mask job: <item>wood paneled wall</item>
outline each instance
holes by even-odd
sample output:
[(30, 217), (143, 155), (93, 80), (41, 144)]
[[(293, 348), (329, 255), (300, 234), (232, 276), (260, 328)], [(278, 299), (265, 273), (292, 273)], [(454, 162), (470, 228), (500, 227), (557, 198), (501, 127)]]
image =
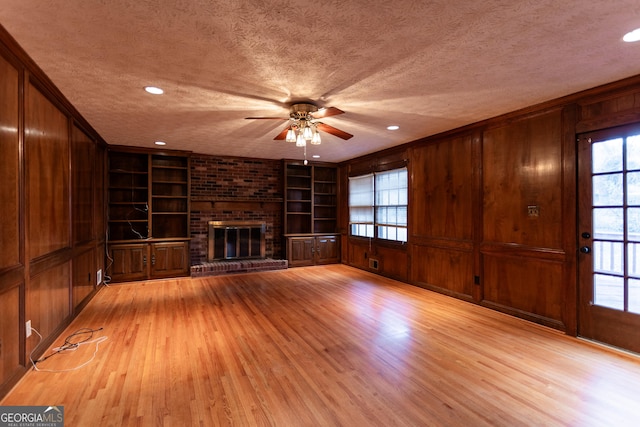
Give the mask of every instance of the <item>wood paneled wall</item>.
[(98, 147), (87, 133), (74, 124), (71, 129), (71, 157), (72, 171), (71, 191), (72, 211), (73, 273), (72, 309), (76, 310), (94, 290), (97, 284), (96, 272), (100, 270), (105, 271), (104, 264), (105, 252), (103, 243), (106, 217), (104, 213), (94, 207), (104, 206), (105, 196), (105, 170), (104, 166), (105, 154), (105, 147)]
[(69, 144), (68, 121), (64, 114), (35, 87), (31, 83), (26, 87), (25, 108), (25, 160), (27, 173), (26, 190), (26, 203), (28, 223), (29, 262), (35, 262), (37, 258), (56, 251), (70, 248), (70, 227), (71, 223), (69, 199), (70, 183)]
[[(22, 327), (24, 316), (23, 300), (25, 279), (24, 246), (24, 216), (22, 190), (23, 186), (21, 152), (21, 93), (22, 73), (16, 65), (0, 55), (0, 157), (2, 164), (0, 168), (0, 218), (2, 218), (0, 228), (0, 384), (8, 384), (16, 382), (24, 365), (24, 328)], [(0, 385), (0, 396), (4, 389)]]
[[(0, 216), (2, 224), (0, 230), (0, 396), (7, 392), (30, 366), (29, 355), (33, 349), (38, 356), (95, 292), (97, 269), (104, 268), (105, 183), (104, 172), (106, 144), (5, 31), (0, 27), (0, 180)], [(44, 338), (41, 346), (37, 333), (26, 339), (25, 324), (27, 320)]]
[[(393, 164), (392, 159), (407, 156), (410, 175), (408, 245), (394, 246), (384, 242), (366, 241), (348, 236), (348, 212), (342, 211), (339, 217), (343, 248), (343, 262), (384, 275), (402, 279), (401, 269), (396, 263), (405, 263), (408, 282), (562, 330), (573, 335), (577, 334), (576, 195), (576, 135), (582, 132), (640, 122), (640, 76), (631, 78), (532, 107), (346, 162), (340, 165), (341, 187), (347, 189), (347, 176), (367, 173), (377, 164)], [(385, 262), (378, 271), (370, 270), (367, 258), (378, 253), (393, 261), (393, 271), (387, 270)], [(347, 195), (340, 194), (341, 205), (348, 206)]]
[[(484, 131), (482, 139), (483, 151), (482, 179), (483, 185), (483, 213), (486, 218), (483, 222), (483, 242), (508, 243), (541, 248), (562, 249), (562, 215), (560, 202), (562, 195), (561, 178), (562, 158), (561, 143), (561, 110), (556, 110), (520, 120)], [(528, 216), (528, 206), (539, 206), (540, 216)]]
[(471, 133), (457, 137), (444, 139), (411, 148), (410, 203), (409, 229), (412, 267), (410, 276), (412, 282), (424, 287), (437, 289), (445, 293), (465, 299), (472, 299), (474, 291), (474, 243), (477, 233), (475, 218), (480, 211), (474, 196), (476, 188), (474, 164), (478, 148), (478, 138)]
[[(25, 187), (25, 197), (27, 236), (26, 243), (30, 275), (25, 294), (25, 310), (26, 320), (31, 320), (33, 326), (44, 336), (49, 336), (61, 325), (70, 314), (69, 296), (68, 289), (71, 282), (71, 242), (69, 132), (67, 117), (31, 83), (25, 87), (25, 134), (24, 138), (26, 178)], [(27, 340), (27, 353), (37, 344), (37, 340)]]
[[(564, 194), (562, 183), (562, 109), (555, 109), (550, 111), (528, 116), (485, 131), (482, 138), (483, 150), (482, 182), (483, 204), (483, 235), (481, 248), (483, 272), (483, 302), (534, 317), (539, 321), (564, 329), (564, 321), (561, 306), (563, 299), (563, 266), (565, 259), (565, 250), (563, 242), (563, 220), (562, 203), (563, 197), (575, 198), (575, 189), (571, 189), (571, 194)], [(539, 213), (529, 213), (529, 208), (534, 209)]]
[(20, 231), (19, 210), (20, 200), (19, 196), (20, 182), (19, 139), (18, 135), (19, 121), (19, 74), (17, 69), (10, 63), (0, 56), (0, 113), (0, 156), (2, 163), (0, 170), (0, 201), (0, 216), (4, 225), (0, 230), (0, 270), (20, 265)]

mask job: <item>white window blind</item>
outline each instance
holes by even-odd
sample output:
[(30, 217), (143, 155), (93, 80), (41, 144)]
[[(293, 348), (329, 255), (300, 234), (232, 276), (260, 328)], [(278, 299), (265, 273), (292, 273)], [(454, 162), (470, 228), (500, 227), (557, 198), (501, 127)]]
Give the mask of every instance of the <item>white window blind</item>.
[(374, 237), (374, 174), (368, 174), (349, 178), (349, 210), (351, 235), (365, 237)]

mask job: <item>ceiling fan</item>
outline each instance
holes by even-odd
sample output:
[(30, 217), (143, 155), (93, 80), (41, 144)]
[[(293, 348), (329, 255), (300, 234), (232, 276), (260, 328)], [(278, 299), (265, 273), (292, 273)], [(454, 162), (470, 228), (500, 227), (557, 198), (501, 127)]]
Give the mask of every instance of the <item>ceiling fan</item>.
[(345, 140), (351, 139), (353, 135), (319, 121), (322, 118), (343, 114), (345, 112), (335, 107), (319, 108), (311, 103), (297, 103), (290, 106), (289, 118), (277, 117), (248, 117), (245, 119), (268, 119), (289, 121), (288, 126), (273, 139), (276, 140), (285, 140), (289, 142), (296, 142), (296, 146), (306, 146), (307, 141), (315, 145), (321, 144), (320, 131), (326, 132)]

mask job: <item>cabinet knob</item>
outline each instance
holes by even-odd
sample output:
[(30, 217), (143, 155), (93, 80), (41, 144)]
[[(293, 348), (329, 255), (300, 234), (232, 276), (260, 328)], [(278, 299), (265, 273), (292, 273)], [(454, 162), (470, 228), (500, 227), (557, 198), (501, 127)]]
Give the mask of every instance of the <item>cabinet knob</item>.
[(591, 248), (588, 246), (584, 246), (580, 248), (580, 252), (585, 254), (589, 254), (591, 252)]

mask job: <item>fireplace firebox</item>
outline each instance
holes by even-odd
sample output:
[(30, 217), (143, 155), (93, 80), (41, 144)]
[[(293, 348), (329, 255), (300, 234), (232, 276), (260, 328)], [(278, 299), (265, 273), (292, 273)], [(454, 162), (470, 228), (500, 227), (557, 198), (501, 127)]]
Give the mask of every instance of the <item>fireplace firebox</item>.
[(261, 222), (239, 221), (209, 221), (208, 248), (208, 261), (225, 260), (233, 260), (259, 258), (265, 258), (265, 232), (266, 224)]

